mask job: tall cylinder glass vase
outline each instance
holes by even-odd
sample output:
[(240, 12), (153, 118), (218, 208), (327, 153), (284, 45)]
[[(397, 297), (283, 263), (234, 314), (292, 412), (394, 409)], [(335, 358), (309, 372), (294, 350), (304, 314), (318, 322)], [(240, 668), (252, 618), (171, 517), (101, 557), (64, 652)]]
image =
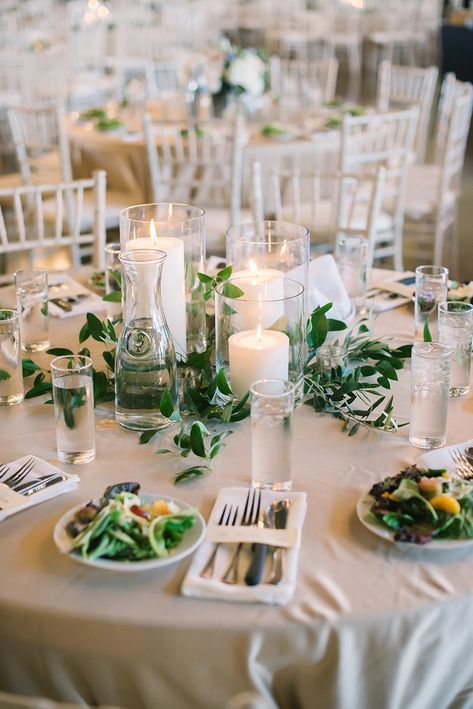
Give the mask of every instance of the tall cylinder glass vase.
[(233, 266), (233, 277), (244, 277), (254, 275), (258, 272), (268, 274), (283, 275), (302, 284), (307, 295), (309, 274), (310, 252), (310, 233), (306, 227), (300, 225), (278, 221), (267, 220), (263, 222), (242, 224), (233, 226), (227, 231), (226, 248), (227, 263)]
[(303, 370), (305, 354), (305, 342), (303, 286), (297, 282), (278, 275), (271, 274), (252, 277), (237, 277), (220, 284), (216, 289), (215, 308), (216, 367), (226, 371), (232, 390), (239, 397), (243, 397), (257, 379), (278, 379), (289, 380), (295, 386), (296, 403), (301, 403), (303, 392)]
[(207, 337), (204, 292), (202, 285), (197, 277), (197, 273), (205, 269), (206, 245), (206, 236), (204, 210), (191, 205), (174, 203), (157, 203), (132, 206), (125, 209), (120, 213), (120, 240), (122, 249), (157, 249), (166, 252), (167, 256), (163, 269), (161, 289), (163, 308), (174, 342), (176, 355), (179, 360), (185, 360), (187, 353), (204, 351), (207, 346)]
[(161, 276), (166, 254), (158, 250), (135, 249), (122, 251), (120, 255), (124, 293), (123, 326), (116, 349), (115, 376), (115, 419), (124, 427), (142, 431), (167, 427), (171, 421), (161, 413), (161, 400), (165, 390), (169, 391), (174, 408), (178, 408), (178, 382), (176, 360), (172, 337), (163, 310), (161, 296)]

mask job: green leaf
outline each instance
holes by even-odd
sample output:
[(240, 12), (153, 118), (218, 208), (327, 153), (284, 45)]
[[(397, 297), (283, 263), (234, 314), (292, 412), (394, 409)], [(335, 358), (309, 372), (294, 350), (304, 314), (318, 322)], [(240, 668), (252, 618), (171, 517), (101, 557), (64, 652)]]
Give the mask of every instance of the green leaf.
[(155, 430), (149, 430), (145, 431), (140, 435), (139, 442), (140, 445), (146, 444), (158, 433), (158, 429), (153, 429)]
[[(11, 374), (5, 370), (1, 369), (0, 370), (0, 381), (5, 381), (11, 378)], [(23, 376), (25, 376), (24, 373)]]
[(30, 359), (22, 359), (22, 369), (23, 377), (25, 378), (32, 375), (36, 371), (41, 370), (41, 367), (32, 360)]
[(328, 330), (331, 332), (337, 331), (341, 331), (347, 329), (347, 324), (344, 322), (340, 320), (328, 318), (330, 319), (327, 320), (328, 324)]
[(35, 378), (33, 384), (35, 386), (39, 385), (41, 383), (45, 380), (45, 374), (42, 372), (40, 372)]
[(233, 270), (231, 265), (229, 265), (222, 269), (217, 273), (216, 280), (219, 282), (225, 281), (229, 279), (230, 278), (232, 274), (232, 270)]
[(160, 402), (160, 411), (162, 415), (169, 419), (170, 419), (174, 411), (174, 406), (171, 394), (169, 390), (165, 388), (162, 394)]
[(201, 477), (209, 473), (211, 469), (207, 466), (192, 466), (194, 467), (187, 468), (177, 474), (174, 480), (175, 485), (190, 481), (193, 479)]
[(47, 353), (55, 356), (70, 355), (74, 355), (73, 351), (67, 348), (63, 348), (60, 347), (56, 348), (51, 348), (47, 350)]
[(112, 371), (113, 373), (115, 366), (115, 351), (111, 352), (107, 350), (102, 353), (102, 356), (104, 360), (108, 366)]
[(381, 360), (375, 365), (378, 372), (389, 379), (394, 380), (398, 380), (397, 370), (393, 367), (391, 363), (386, 360)]
[(233, 298), (239, 298), (244, 295), (244, 291), (240, 288), (230, 283), (225, 283), (222, 287), (222, 295), (226, 297)]
[(197, 277), (201, 283), (206, 284), (213, 284), (214, 280), (214, 278), (203, 273), (199, 272), (198, 271), (197, 276)]
[(120, 303), (122, 302), (122, 291), (120, 290), (116, 290), (104, 296), (103, 296), (102, 300), (107, 302)]
[(220, 392), (224, 395), (228, 396), (232, 396), (233, 392), (229, 385), (226, 376), (225, 371), (222, 367), (217, 374), (217, 386)]
[(430, 332), (428, 320), (426, 320), (423, 330), (423, 338), (424, 342), (432, 342), (432, 336)]
[(208, 432), (204, 425), (197, 421), (192, 425), (189, 433), (190, 441), (190, 445), (193, 453), (199, 457), (206, 458), (207, 454), (205, 449), (204, 436)]
[(31, 388), (25, 395), (25, 399), (33, 398), (52, 391), (52, 384), (49, 382), (43, 382), (38, 385)]
[(225, 448), (225, 444), (215, 444), (217, 445), (211, 447), (209, 454), (209, 458), (212, 459), (222, 450)]
[(88, 322), (85, 322), (80, 331), (79, 336), (79, 343), (82, 343), (87, 340), (90, 336), (90, 332)]
[(105, 334), (104, 336), (103, 326), (102, 322), (92, 313), (87, 313), (86, 315), (89, 332), (93, 339), (100, 342), (104, 340)]

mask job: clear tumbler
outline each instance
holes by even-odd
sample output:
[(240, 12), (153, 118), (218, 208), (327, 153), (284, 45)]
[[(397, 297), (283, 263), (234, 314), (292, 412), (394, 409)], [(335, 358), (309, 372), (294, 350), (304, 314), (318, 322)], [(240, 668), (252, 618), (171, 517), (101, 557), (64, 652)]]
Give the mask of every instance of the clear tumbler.
[(411, 394), (411, 416), (409, 438), (410, 443), (417, 447), (427, 449), (436, 448), (446, 444), (446, 434), (450, 377), (450, 361), (452, 349), (445, 344), (437, 342), (421, 342), (414, 344), (412, 352)]
[(20, 317), (18, 311), (13, 309), (0, 309), (0, 405), (6, 406), (16, 404), (22, 401), (24, 396), (21, 355), (20, 322)]
[(473, 305), (469, 303), (450, 301), (438, 305), (438, 320), (439, 340), (452, 348), (450, 387), (450, 396), (462, 396), (469, 392), (473, 330)]

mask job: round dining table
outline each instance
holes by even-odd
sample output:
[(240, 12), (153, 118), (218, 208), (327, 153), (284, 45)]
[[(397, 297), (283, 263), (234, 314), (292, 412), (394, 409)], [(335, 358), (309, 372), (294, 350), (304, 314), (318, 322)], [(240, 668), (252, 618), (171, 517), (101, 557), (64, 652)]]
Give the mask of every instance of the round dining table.
[[(473, 668), (469, 661), (473, 607), (472, 575), (473, 547), (438, 550), (433, 545), (415, 547), (383, 540), (365, 528), (356, 515), (357, 501), (374, 483), (416, 461), (422, 452), (408, 444), (408, 426), (393, 434), (363, 428), (352, 438), (342, 431), (341, 422), (304, 404), (295, 412), (293, 470), (293, 490), (307, 492), (307, 510), (302, 536), (295, 593), (284, 606), (186, 598), (179, 592), (191, 559), (146, 572), (120, 573), (81, 565), (58, 551), (53, 540), (54, 525), (67, 510), (100, 495), (106, 486), (122, 481), (137, 480), (145, 491), (176, 497), (196, 507), (207, 519), (221, 487), (250, 485), (250, 421), (239, 422), (215, 461), (213, 473), (178, 487), (172, 483), (175, 473), (189, 463), (177, 457), (155, 455), (160, 442), (139, 445), (139, 435), (116, 424), (112, 403), (96, 406), (96, 460), (84, 465), (63, 465), (57, 460), (53, 409), (41, 396), (0, 411), (0, 460), (9, 461), (31, 453), (81, 477), (77, 489), (16, 514), (0, 523), (0, 690), (94, 706), (111, 705), (133, 709), (221, 709), (235, 704), (242, 692), (255, 692), (264, 706), (291, 709), (430, 709), (434, 706), (457, 709), (473, 706)], [(467, 396), (450, 401), (447, 442), (454, 445), (473, 436), (473, 397)], [(412, 340), (413, 312), (407, 306), (377, 316), (373, 326), (377, 336), (392, 336), (397, 343)], [(83, 316), (50, 321), (53, 346), (76, 348)], [(409, 362), (393, 387), (395, 412), (404, 422), (409, 414)], [(47, 365), (51, 357), (44, 352), (35, 359)], [(92, 353), (98, 357), (103, 348), (93, 342)], [(1, 289), (0, 302), (4, 303), (9, 289)]]

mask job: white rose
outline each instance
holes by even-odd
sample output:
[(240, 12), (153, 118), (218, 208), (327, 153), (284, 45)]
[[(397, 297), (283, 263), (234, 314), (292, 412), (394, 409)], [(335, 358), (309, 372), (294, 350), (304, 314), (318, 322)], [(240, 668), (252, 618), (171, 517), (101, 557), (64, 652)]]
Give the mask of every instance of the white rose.
[(257, 55), (251, 53), (247, 53), (236, 58), (227, 69), (226, 76), (228, 82), (234, 86), (240, 86), (247, 92), (255, 96), (261, 95), (264, 91), (264, 65)]

